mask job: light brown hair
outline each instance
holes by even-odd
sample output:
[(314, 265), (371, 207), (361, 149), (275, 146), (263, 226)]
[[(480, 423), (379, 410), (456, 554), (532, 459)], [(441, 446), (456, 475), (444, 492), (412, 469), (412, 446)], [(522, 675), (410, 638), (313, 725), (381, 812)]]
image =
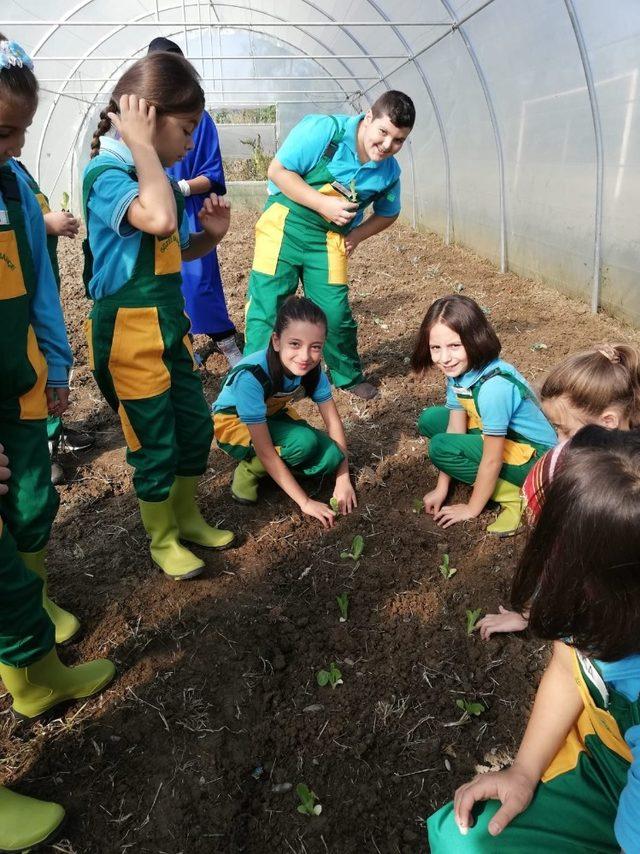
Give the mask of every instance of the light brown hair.
[(544, 382), (540, 396), (542, 401), (566, 395), (572, 406), (597, 419), (608, 407), (615, 406), (620, 408), (632, 427), (640, 426), (640, 350), (633, 345), (621, 343), (617, 344), (601, 344), (569, 356), (553, 369)]
[(199, 82), (200, 78), (193, 66), (183, 57), (174, 53), (162, 52), (153, 52), (138, 61), (127, 70), (117, 83), (108, 105), (100, 114), (100, 120), (91, 140), (91, 158), (99, 154), (100, 146), (99, 138), (110, 130), (112, 123), (107, 113), (118, 113), (121, 95), (132, 94), (145, 99), (149, 105), (155, 106), (157, 116), (166, 115), (180, 115), (194, 113), (204, 109), (204, 94)]

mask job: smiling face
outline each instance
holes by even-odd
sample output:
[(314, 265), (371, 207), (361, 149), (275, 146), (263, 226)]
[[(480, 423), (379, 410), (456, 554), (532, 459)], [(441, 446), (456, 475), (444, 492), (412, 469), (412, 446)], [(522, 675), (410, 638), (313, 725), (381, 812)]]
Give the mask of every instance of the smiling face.
[(570, 439), (583, 427), (590, 424), (595, 424), (610, 429), (621, 429), (626, 430), (630, 429), (629, 420), (618, 407), (610, 406), (597, 417), (573, 405), (567, 395), (561, 395), (551, 398), (544, 399), (541, 404), (545, 415), (555, 430), (560, 441), (564, 441)]
[(457, 377), (465, 373), (469, 368), (469, 359), (459, 335), (440, 320), (431, 327), (429, 338), (429, 346), (432, 362), (448, 377)]
[(278, 354), (284, 369), (289, 375), (302, 377), (310, 372), (320, 363), (322, 356), (322, 351), (326, 336), (325, 326), (305, 321), (291, 321), (280, 335), (273, 333), (272, 338), (273, 348)]
[(369, 110), (360, 124), (358, 131), (358, 147), (361, 160), (366, 161), (380, 162), (397, 153), (401, 149), (412, 128), (397, 128), (386, 115), (373, 118), (372, 112)]
[(165, 167), (171, 166), (186, 155), (194, 147), (193, 135), (202, 115), (202, 111), (194, 113), (175, 115), (168, 114), (159, 116), (157, 121), (154, 145), (161, 163)]
[(25, 104), (25, 101), (12, 98), (5, 100), (0, 100), (0, 165), (4, 165), (9, 159), (20, 156), (25, 140), (26, 133), (33, 120), (36, 108), (36, 104)]

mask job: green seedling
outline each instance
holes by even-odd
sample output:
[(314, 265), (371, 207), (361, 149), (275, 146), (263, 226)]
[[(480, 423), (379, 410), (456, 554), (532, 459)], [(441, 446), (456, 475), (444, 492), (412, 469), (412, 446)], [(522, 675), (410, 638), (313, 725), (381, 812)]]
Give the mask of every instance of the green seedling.
[(297, 811), (302, 814), (312, 816), (317, 816), (321, 814), (322, 810), (322, 806), (318, 803), (316, 803), (317, 795), (309, 789), (308, 785), (301, 783), (296, 786), (296, 792), (301, 802), (297, 807)]
[(319, 686), (323, 687), (330, 685), (334, 690), (339, 684), (343, 684), (342, 675), (340, 671), (334, 662), (331, 662), (329, 670), (319, 670), (316, 677)]
[(463, 699), (456, 699), (456, 706), (469, 716), (480, 716), (485, 711), (485, 707), (482, 703), (476, 702), (469, 702)]
[(329, 504), (330, 508), (332, 509), (335, 515), (339, 515), (339, 504), (337, 498), (334, 496), (330, 499)]
[(61, 210), (63, 211), (67, 211), (68, 209), (70, 199), (69, 195), (66, 191), (62, 193), (61, 202)]
[(420, 514), (424, 512), (424, 504), (423, 500), (419, 498), (416, 498), (412, 500), (411, 508), (413, 513)]
[(350, 194), (349, 199), (352, 203), (356, 203), (358, 198), (358, 194), (356, 188), (356, 184), (355, 179), (352, 179), (350, 183)]
[(347, 592), (344, 592), (335, 598), (341, 613), (340, 622), (346, 622), (348, 617), (349, 597)]
[(481, 613), (481, 609), (476, 609), (472, 610), (466, 609), (466, 631), (468, 636), (471, 636), (475, 628), (477, 622), (480, 617)]
[(531, 350), (535, 352), (540, 351), (547, 350), (549, 346), (541, 342), (537, 342), (532, 345)]
[(439, 569), (444, 578), (449, 580), (458, 570), (450, 565), (450, 559), (448, 553), (445, 553), (442, 558), (442, 562), (439, 567)]
[(350, 551), (345, 550), (340, 553), (341, 560), (350, 558), (357, 562), (363, 553), (364, 547), (364, 540), (362, 536), (358, 534), (354, 538), (352, 542)]

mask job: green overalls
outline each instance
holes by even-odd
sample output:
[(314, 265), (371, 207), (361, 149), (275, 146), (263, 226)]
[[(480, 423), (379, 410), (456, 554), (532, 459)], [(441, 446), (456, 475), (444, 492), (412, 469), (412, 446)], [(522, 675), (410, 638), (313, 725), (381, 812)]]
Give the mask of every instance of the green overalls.
[(466, 836), (461, 835), (455, 823), (452, 803), (446, 805), (428, 819), (427, 825), (431, 854), (537, 854), (545, 850), (553, 854), (618, 854), (620, 847), (614, 835), (614, 825), (621, 793), (626, 784), (632, 755), (623, 735), (629, 728), (640, 723), (640, 700), (631, 701), (605, 684), (593, 663), (573, 650), (575, 679), (585, 706), (562, 747), (543, 776), (528, 808), (518, 816), (495, 838), (488, 833), (488, 825), (500, 805), (496, 800), (474, 806), (475, 823)]
[(34, 573), (27, 569), (17, 553), (16, 544), (23, 553), (37, 551), (46, 545), (58, 504), (58, 496), (51, 484), (46, 428), (47, 406), (45, 392), (47, 368), (30, 321), (30, 302), (36, 288), (36, 275), (22, 209), (18, 180), (10, 167), (6, 165), (0, 167), (0, 191), (7, 209), (7, 222), (0, 222), (0, 299), (3, 328), (0, 340), (0, 441), (10, 459), (11, 475), (9, 492), (0, 498), (0, 662), (19, 668), (39, 659), (54, 646), (54, 628), (42, 606), (43, 582)]
[[(34, 194), (39, 204), (43, 217), (51, 211), (48, 198), (41, 190), (39, 186), (24, 164), (20, 161), (16, 160), (16, 164), (21, 168), (25, 176), (27, 183)], [(60, 275), (58, 258), (57, 254), (58, 242), (58, 237), (48, 233), (46, 237), (47, 245), (47, 249), (54, 275), (59, 294), (60, 292)], [(60, 416), (53, 416), (49, 415), (47, 419), (47, 434), (50, 441), (56, 440), (60, 435), (62, 427), (62, 422)]]
[[(364, 380), (357, 350), (357, 324), (353, 318), (348, 298), (347, 259), (344, 238), (350, 226), (340, 227), (326, 220), (318, 213), (293, 201), (281, 192), (268, 197), (264, 212), (257, 223), (254, 258), (249, 280), (246, 312), (245, 355), (267, 348), (280, 306), (288, 296), (295, 293), (300, 279), (305, 295), (323, 309), (328, 319), (328, 331), (324, 354), (334, 386), (348, 389)], [(319, 161), (303, 178), (308, 185), (324, 194), (344, 198), (332, 185), (335, 179), (330, 170), (331, 162), (344, 135), (335, 118), (331, 117), (335, 125), (334, 135)], [(386, 188), (377, 193), (356, 199), (359, 209), (363, 209), (387, 192)]]
[[(200, 476), (205, 471), (213, 433), (211, 414), (205, 400), (189, 337), (190, 322), (185, 313), (181, 285), (181, 252), (179, 236), (177, 231), (163, 240), (143, 232), (137, 259), (131, 277), (115, 294), (95, 301), (86, 325), (90, 368), (102, 393), (112, 408), (118, 412), (127, 445), (127, 460), (135, 469), (133, 480), (137, 496), (144, 501), (157, 502), (166, 500), (176, 475), (186, 477)], [(135, 177), (134, 168), (105, 163), (86, 173), (83, 185), (83, 208), (89, 234), (88, 201), (95, 180), (107, 169), (120, 169)], [(175, 192), (179, 222), (185, 208), (182, 194)], [(85, 270), (85, 285), (90, 280), (92, 264), (89, 250)]]
[[(344, 458), (342, 451), (326, 433), (311, 426), (297, 414), (291, 403), (305, 396), (304, 386), (300, 385), (292, 392), (282, 392), (274, 394), (270, 378), (260, 365), (240, 365), (231, 369), (225, 380), (225, 385), (231, 385), (240, 372), (249, 371), (262, 385), (267, 411), (267, 425), (275, 448), (280, 457), (289, 467), (306, 476), (324, 475), (335, 471)], [(255, 455), (248, 427), (239, 419), (235, 407), (227, 407), (214, 413), (214, 433), (219, 448), (237, 460), (251, 460)]]
[[(429, 407), (423, 410), (418, 421), (418, 432), (430, 439), (428, 454), (433, 464), (439, 469), (457, 480), (470, 484), (475, 483), (483, 451), (482, 423), (479, 411), (478, 397), (482, 385), (493, 377), (500, 376), (515, 385), (523, 399), (535, 400), (529, 388), (510, 373), (497, 368), (475, 382), (470, 390), (456, 389), (456, 398), (467, 414), (467, 432), (463, 434), (446, 433), (451, 410), (443, 406)], [(503, 465), (498, 477), (520, 487), (536, 460), (549, 450), (550, 446), (536, 443), (509, 428), (506, 437), (503, 455)]]

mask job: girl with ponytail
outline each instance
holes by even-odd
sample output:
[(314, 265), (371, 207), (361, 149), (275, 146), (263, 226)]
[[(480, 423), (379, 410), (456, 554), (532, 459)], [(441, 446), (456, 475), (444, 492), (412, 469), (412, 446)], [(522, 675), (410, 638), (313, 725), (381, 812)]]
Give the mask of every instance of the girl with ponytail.
[(185, 541), (211, 550), (229, 547), (235, 535), (206, 524), (196, 504), (197, 484), (206, 467), (212, 436), (211, 417), (194, 362), (181, 287), (181, 264), (210, 252), (223, 238), (229, 226), (230, 213), (227, 201), (212, 194), (206, 199), (198, 218), (203, 230), (190, 235), (182, 194), (163, 171), (193, 148), (192, 135), (203, 113), (204, 97), (196, 70), (180, 55), (158, 51), (139, 60), (121, 77), (101, 118), (91, 144), (92, 157), (83, 176), (83, 202), (88, 235), (85, 247), (85, 285), (94, 302), (87, 328), (91, 368), (104, 397), (119, 414), (128, 449), (126, 457), (135, 470), (133, 480), (145, 529), (151, 539), (151, 557), (166, 575), (178, 581), (196, 576), (204, 569), (204, 562), (184, 545)]

